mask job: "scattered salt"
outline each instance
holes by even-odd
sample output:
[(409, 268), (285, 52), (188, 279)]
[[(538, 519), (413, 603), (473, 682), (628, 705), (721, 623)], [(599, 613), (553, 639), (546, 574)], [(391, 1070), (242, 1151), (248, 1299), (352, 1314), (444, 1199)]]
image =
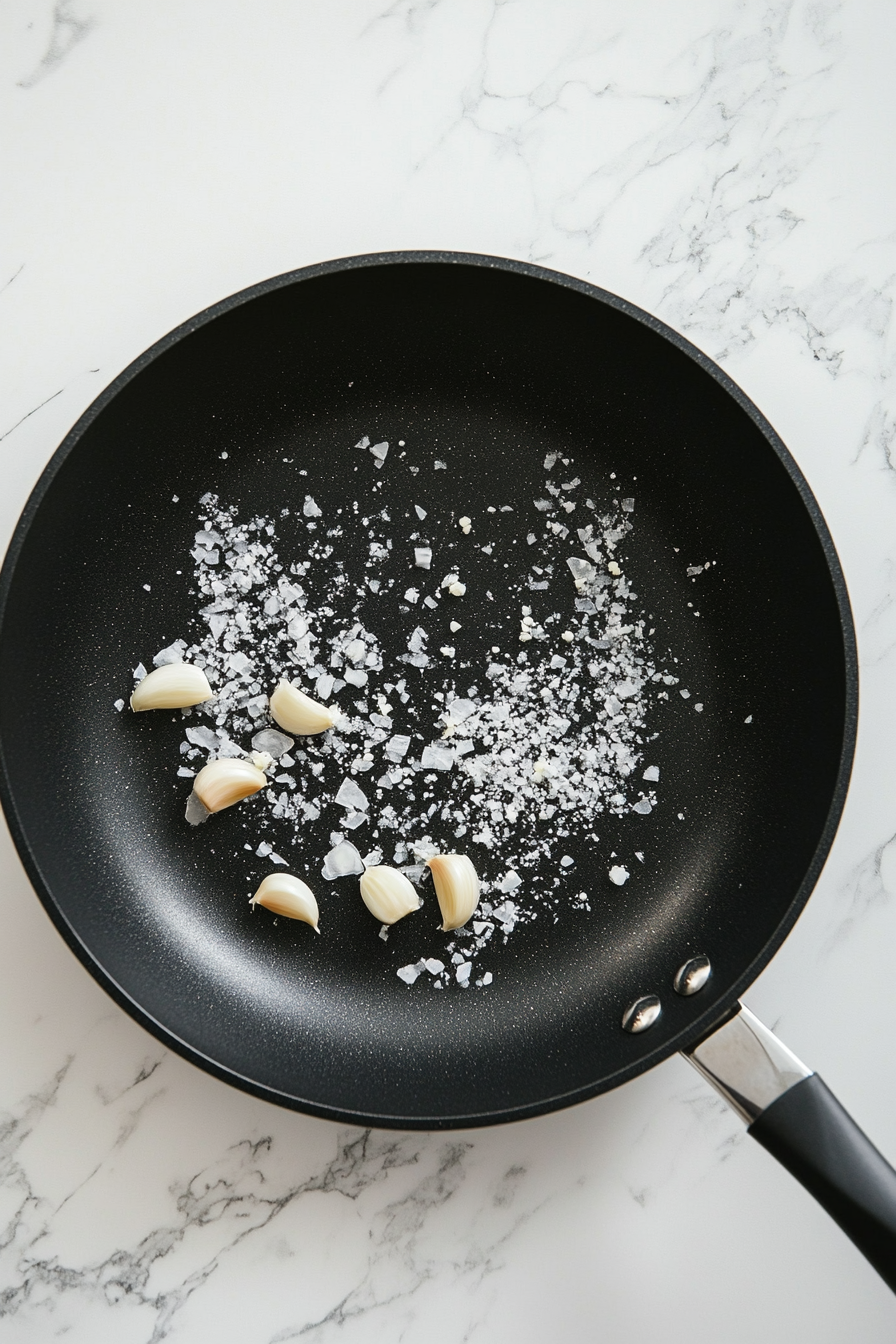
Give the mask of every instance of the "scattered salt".
[(627, 869), (620, 865), (615, 865), (610, 868), (608, 876), (615, 885), (622, 886), (628, 880), (630, 875)]
[(341, 806), (362, 812), (366, 812), (369, 807), (368, 798), (353, 780), (346, 778), (335, 795), (334, 801)]
[(185, 640), (179, 639), (169, 646), (159, 651), (153, 658), (153, 663), (156, 667), (175, 664), (184, 662), (184, 652), (187, 646)]
[(418, 547), (414, 549), (415, 563), (416, 567), (429, 570), (431, 566), (432, 556), (432, 552), (431, 548), (425, 547)]
[(362, 874), (365, 870), (363, 860), (357, 848), (346, 840), (342, 840), (331, 849), (325, 857), (321, 873), (326, 880), (333, 880), (338, 878), (355, 874)]

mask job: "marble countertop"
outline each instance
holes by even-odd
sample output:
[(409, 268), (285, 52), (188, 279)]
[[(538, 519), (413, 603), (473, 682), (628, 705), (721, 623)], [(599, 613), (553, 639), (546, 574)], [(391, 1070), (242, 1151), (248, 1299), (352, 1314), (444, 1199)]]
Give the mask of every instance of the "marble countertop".
[[(145, 347), (196, 311), (259, 279), (329, 257), (396, 248), (445, 248), (520, 257), (583, 277), (626, 297), (682, 331), (736, 379), (787, 441), (822, 506), (846, 571), (860, 641), (862, 701), (857, 761), (842, 826), (815, 896), (747, 1001), (830, 1084), (883, 1151), (896, 1158), (895, 974), (896, 924), (896, 491), (893, 297), (896, 293), (894, 11), (885, 0), (630, 0), (434, 0), (256, 1), (14, 0), (0, 15), (1, 174), (5, 218), (0, 265), (0, 531), (5, 545), (32, 485), (66, 431), (102, 388)], [(554, 1116), (493, 1130), (430, 1135), (355, 1131), (280, 1110), (229, 1089), (165, 1050), (106, 998), (63, 944), (31, 891), (5, 830), (0, 837), (0, 1341), (256, 1344), (569, 1340), (682, 1344), (709, 1331), (730, 1341), (890, 1344), (896, 1330), (896, 1302), (848, 1241), (679, 1058), (613, 1093)]]

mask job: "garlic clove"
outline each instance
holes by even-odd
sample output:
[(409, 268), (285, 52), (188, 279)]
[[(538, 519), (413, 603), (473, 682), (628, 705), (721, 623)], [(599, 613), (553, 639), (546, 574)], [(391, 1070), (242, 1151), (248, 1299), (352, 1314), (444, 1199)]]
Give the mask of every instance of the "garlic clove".
[(131, 709), (136, 712), (155, 709), (187, 708), (215, 697), (202, 669), (186, 663), (174, 663), (161, 666), (152, 671), (139, 683), (130, 699)]
[(291, 874), (277, 872), (265, 878), (250, 901), (251, 906), (261, 905), (275, 914), (307, 923), (319, 934), (319, 910), (315, 896), (306, 883)]
[(462, 927), (472, 915), (479, 901), (480, 883), (472, 862), (465, 855), (448, 854), (434, 856), (426, 861), (431, 872), (443, 920), (442, 929), (448, 931)]
[(270, 697), (270, 711), (276, 723), (287, 732), (303, 735), (315, 735), (332, 728), (340, 717), (339, 711), (315, 701), (289, 682), (281, 681)]
[(391, 925), (419, 908), (421, 903), (419, 896), (409, 879), (398, 870), (384, 865), (375, 865), (366, 869), (360, 880), (360, 893), (365, 905), (381, 924)]
[[(231, 806), (264, 788), (269, 783), (265, 774), (248, 761), (234, 758), (222, 758), (210, 762), (196, 776), (191, 798), (197, 800), (207, 813), (215, 813)], [(187, 819), (195, 824), (204, 817), (193, 820), (188, 804)]]

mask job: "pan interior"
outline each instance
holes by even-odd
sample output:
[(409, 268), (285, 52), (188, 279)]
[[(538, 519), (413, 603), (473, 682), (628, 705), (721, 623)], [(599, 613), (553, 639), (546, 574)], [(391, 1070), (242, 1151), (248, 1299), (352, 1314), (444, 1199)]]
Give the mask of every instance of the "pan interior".
[[(404, 1125), (470, 1124), (531, 1113), (596, 1093), (671, 1050), (698, 1021), (728, 1005), (738, 981), (768, 958), (801, 906), (838, 785), (846, 722), (845, 640), (834, 580), (815, 524), (793, 476), (752, 417), (720, 382), (661, 333), (600, 297), (510, 269), (421, 261), (330, 270), (267, 289), (170, 343), (106, 400), (53, 470), (10, 563), (0, 651), (0, 733), (14, 832), (44, 902), (91, 969), (144, 1023), (208, 1068), (272, 1099), (322, 1114)], [(200, 496), (211, 490), (246, 516), (276, 514), (311, 494), (325, 513), (361, 500), (380, 478), (394, 510), (421, 503), (422, 479), (385, 467), (379, 476), (354, 446), (363, 433), (448, 465), (425, 473), (425, 502), (436, 543), (455, 539), (459, 514), (475, 514), (510, 557), (506, 585), (484, 600), (474, 557), (457, 656), (480, 657), (484, 641), (516, 650), (521, 599), (513, 591), (549, 452), (574, 462), (583, 495), (635, 497), (635, 529), (619, 551), (665, 659), (677, 658), (681, 683), (649, 726), (662, 783), (654, 812), (586, 819), (600, 840), (570, 839), (585, 906), (522, 927), (496, 953), (495, 982), (485, 990), (434, 992), (396, 977), (414, 947), (413, 919), (396, 926), (385, 945), (357, 903), (355, 878), (327, 885), (316, 878), (335, 818), (323, 817), (294, 836), (289, 869), (310, 874), (325, 913), (325, 936), (250, 915), (244, 896), (270, 868), (254, 854), (251, 803), (193, 831), (183, 823), (184, 782), (170, 769), (184, 731), (177, 715), (116, 714), (111, 704), (131, 690), (130, 668), (180, 636), (196, 611), (191, 555)], [(645, 992), (662, 996), (661, 1021), (642, 1038), (620, 1031), (622, 1009)], [(713, 978), (693, 1000), (671, 992), (676, 967), (697, 952), (711, 956)], [(624, 888), (607, 882), (611, 855), (645, 857)], [(283, 546), (299, 557), (308, 533), (284, 520)], [(386, 620), (379, 637), (399, 652), (407, 630)], [(460, 845), (437, 817), (432, 834), (448, 849)], [(686, 569), (709, 562), (698, 581)]]

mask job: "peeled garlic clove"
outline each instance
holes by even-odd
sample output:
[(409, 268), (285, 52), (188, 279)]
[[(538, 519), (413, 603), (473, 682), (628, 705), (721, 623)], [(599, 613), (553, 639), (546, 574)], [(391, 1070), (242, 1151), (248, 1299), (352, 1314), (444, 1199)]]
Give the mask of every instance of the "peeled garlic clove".
[[(234, 758), (221, 758), (206, 765), (194, 779), (193, 796), (205, 809), (207, 813), (215, 813), (231, 806), (264, 788), (269, 783), (265, 774), (248, 761)], [(192, 819), (188, 810), (188, 821)]]
[(131, 709), (136, 712), (155, 709), (187, 708), (215, 697), (202, 669), (186, 663), (175, 663), (158, 667), (151, 672), (139, 683), (130, 699)]
[(286, 873), (274, 873), (264, 879), (250, 902), (251, 906), (260, 905), (276, 914), (305, 922), (313, 927), (315, 932), (319, 933), (319, 910), (314, 894), (306, 883), (294, 876)]
[(365, 905), (381, 924), (391, 925), (419, 908), (421, 902), (415, 889), (407, 877), (396, 869), (383, 865), (368, 867), (360, 879), (360, 893)]
[(290, 683), (281, 680), (270, 698), (270, 711), (276, 723), (287, 732), (303, 735), (314, 735), (332, 728), (339, 718), (339, 712), (315, 701)]
[(472, 915), (478, 903), (480, 891), (480, 883), (472, 862), (464, 855), (449, 854), (432, 856), (426, 862), (432, 873), (436, 893), (443, 919), (442, 930), (447, 931), (462, 927)]

